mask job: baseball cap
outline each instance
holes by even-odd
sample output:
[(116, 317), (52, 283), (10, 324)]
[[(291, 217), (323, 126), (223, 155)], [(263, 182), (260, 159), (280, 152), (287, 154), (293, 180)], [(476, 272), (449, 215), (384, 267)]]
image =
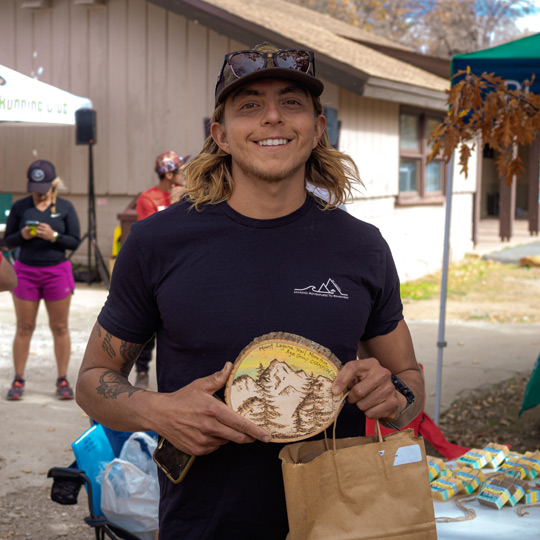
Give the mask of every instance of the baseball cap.
[(36, 160), (29, 167), (27, 173), (28, 182), (27, 187), (27, 192), (36, 192), (41, 194), (45, 194), (50, 190), (52, 182), (57, 176), (54, 165), (48, 161), (44, 160)]
[(162, 175), (168, 172), (171, 172), (176, 170), (183, 166), (188, 160), (190, 156), (179, 156), (176, 152), (172, 151), (168, 151), (161, 154), (156, 158), (155, 170), (158, 175)]
[(323, 83), (315, 77), (314, 51), (299, 49), (279, 49), (275, 46), (266, 42), (256, 46), (251, 50), (243, 50), (229, 53), (225, 56), (223, 64), (218, 76), (215, 92), (215, 106), (225, 101), (226, 97), (239, 87), (249, 82), (266, 78), (281, 78), (293, 81), (305, 87), (316, 97), (322, 94), (324, 87)]

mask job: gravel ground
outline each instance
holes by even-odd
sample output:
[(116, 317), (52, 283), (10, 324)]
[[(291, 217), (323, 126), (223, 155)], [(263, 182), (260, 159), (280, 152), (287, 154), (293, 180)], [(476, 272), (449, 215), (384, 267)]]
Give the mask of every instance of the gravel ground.
[[(482, 387), (472, 392), (465, 393), (452, 403), (450, 407), (443, 412), (440, 417), (439, 426), (448, 441), (470, 448), (483, 448), (488, 443), (492, 442), (509, 445), (512, 450), (520, 452), (540, 450), (540, 406), (527, 410), (518, 417), (530, 373), (525, 373), (500, 383)], [(426, 440), (426, 452), (433, 456), (442, 457), (430, 444)]]
[(48, 478), (43, 487), (39, 488), (34, 487), (26, 488), (15, 493), (11, 493), (0, 499), (0, 504), (2, 511), (0, 518), (0, 538), (14, 540), (53, 540), (63, 538), (77, 540), (95, 539), (93, 529), (84, 522), (84, 517), (88, 515), (86, 493), (81, 489), (78, 505), (62, 506), (50, 500), (50, 482)]

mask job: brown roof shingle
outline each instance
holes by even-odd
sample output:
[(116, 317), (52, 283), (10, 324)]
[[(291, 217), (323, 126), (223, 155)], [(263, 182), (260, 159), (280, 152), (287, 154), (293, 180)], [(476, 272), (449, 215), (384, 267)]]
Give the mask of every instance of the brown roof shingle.
[[(363, 84), (371, 78), (385, 80), (435, 92), (443, 92), (449, 88), (449, 81), (382, 52), (376, 51), (368, 46), (353, 40), (401, 49), (408, 50), (392, 41), (317, 12), (282, 0), (217, 0), (149, 0), (154, 3), (192, 19), (199, 18), (201, 23), (219, 19), (220, 23), (213, 28), (234, 39), (246, 42), (234, 33), (240, 28), (249, 36), (256, 36), (274, 43), (279, 46), (299, 46), (314, 50), (317, 54), (319, 65), (323, 64), (323, 70), (319, 69), (319, 75), (340, 84), (344, 78), (350, 80), (349, 88), (357, 87), (359, 94)], [(328, 77), (333, 69), (340, 76), (336, 79)]]

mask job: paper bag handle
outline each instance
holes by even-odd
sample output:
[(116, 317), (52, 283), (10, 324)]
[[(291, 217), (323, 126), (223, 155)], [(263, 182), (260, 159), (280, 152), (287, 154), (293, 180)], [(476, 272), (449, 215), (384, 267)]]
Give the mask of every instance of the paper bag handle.
[[(336, 410), (333, 423), (333, 438), (332, 436), (333, 444), (333, 450), (336, 451), (336, 433), (337, 419), (339, 414), (341, 410), (341, 406), (346, 399), (349, 392), (346, 392), (340, 402)], [(375, 421), (375, 428), (378, 438), (379, 443), (385, 442), (381, 432), (379, 420), (377, 418)], [(327, 452), (329, 450), (328, 445), (328, 440), (326, 430), (324, 430), (325, 446)]]

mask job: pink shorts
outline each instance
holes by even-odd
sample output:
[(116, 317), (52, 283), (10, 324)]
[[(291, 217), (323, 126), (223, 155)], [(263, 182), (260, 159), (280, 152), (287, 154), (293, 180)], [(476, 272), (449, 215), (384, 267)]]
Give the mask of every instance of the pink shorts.
[(42, 298), (46, 301), (55, 301), (63, 299), (73, 292), (75, 285), (72, 269), (70, 261), (66, 261), (53, 266), (39, 267), (25, 265), (19, 261), (15, 261), (14, 266), (18, 280), (18, 286), (13, 290), (13, 294), (17, 297), (24, 300), (38, 301)]

